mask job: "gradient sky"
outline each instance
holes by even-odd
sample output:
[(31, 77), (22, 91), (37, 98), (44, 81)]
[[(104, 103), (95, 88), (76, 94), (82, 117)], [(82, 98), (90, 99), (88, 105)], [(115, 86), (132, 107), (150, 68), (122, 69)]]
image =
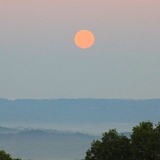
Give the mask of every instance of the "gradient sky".
[[(0, 97), (9, 99), (26, 98), (46, 99), (55, 98), (112, 98), (139, 99), (160, 98), (160, 0), (67, 0), (0, 0)], [(77, 47), (74, 43), (74, 35), (81, 29), (91, 30), (95, 37), (95, 43), (91, 48), (83, 50)]]

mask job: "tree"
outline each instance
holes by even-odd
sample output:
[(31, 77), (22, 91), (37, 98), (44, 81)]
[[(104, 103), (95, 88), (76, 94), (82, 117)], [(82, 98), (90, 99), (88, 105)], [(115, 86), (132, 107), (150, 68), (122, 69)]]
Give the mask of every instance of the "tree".
[(101, 141), (97, 140), (96, 141), (94, 140), (91, 145), (91, 149), (89, 149), (86, 153), (86, 155), (85, 160), (120, 160), (129, 160), (130, 154), (130, 143), (129, 139), (125, 136), (123, 135), (119, 135), (115, 129), (111, 129), (113, 130), (109, 130), (109, 132), (104, 132), (106, 133), (102, 134), (102, 138)]
[(105, 132), (102, 136), (101, 140), (94, 140), (91, 144), (91, 148), (87, 150), (85, 160), (160, 160), (160, 123), (159, 123), (154, 126), (152, 122), (148, 121), (149, 122), (142, 122), (140, 123), (132, 129), (133, 133), (132, 133), (130, 138), (127, 138), (127, 137), (123, 135), (119, 135), (115, 129), (109, 130), (109, 132)]
[(142, 122), (137, 126), (133, 127), (133, 132), (131, 136), (131, 149), (133, 157), (133, 159), (140, 160), (160, 160), (160, 123), (157, 124), (155, 128), (154, 127), (152, 122), (148, 121), (149, 122)]
[(11, 154), (7, 154), (4, 150), (1, 150), (0, 153), (0, 160), (12, 160), (11, 156), (9, 155)]
[(6, 153), (4, 150), (0, 150), (0, 160), (22, 160), (18, 158), (12, 158), (10, 154)]

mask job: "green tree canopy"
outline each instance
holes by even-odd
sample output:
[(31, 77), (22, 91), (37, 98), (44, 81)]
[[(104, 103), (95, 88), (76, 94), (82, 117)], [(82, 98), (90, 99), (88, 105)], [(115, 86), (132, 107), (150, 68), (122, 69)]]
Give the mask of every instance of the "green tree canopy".
[(85, 160), (160, 160), (160, 123), (159, 123), (154, 126), (152, 122), (148, 121), (149, 122), (142, 122), (140, 123), (132, 129), (133, 133), (132, 133), (130, 138), (127, 138), (127, 137), (123, 135), (119, 135), (115, 129), (109, 130), (109, 131), (102, 134), (102, 136), (101, 140), (94, 140), (91, 144), (91, 148), (87, 150)]
[(4, 150), (0, 150), (0, 160), (22, 160), (18, 158), (12, 158), (10, 154), (6, 153)]
[(141, 160), (159, 160), (160, 158), (160, 123), (159, 123), (154, 127), (153, 123), (148, 121), (149, 122), (143, 122), (138, 124), (140, 125), (133, 127), (133, 132), (131, 136), (131, 142), (132, 146), (131, 148), (133, 156), (134, 159)]
[(115, 129), (111, 129), (113, 130), (109, 130), (109, 132), (104, 133), (102, 137), (101, 141), (97, 140), (96, 141), (94, 140), (91, 145), (91, 149), (89, 149), (86, 153), (86, 155), (85, 160), (118, 160), (116, 159), (123, 160), (128, 160), (128, 159), (130, 155), (130, 143), (129, 139), (125, 136), (123, 135), (119, 135)]
[(1, 150), (0, 153), (0, 160), (12, 160), (11, 156), (9, 155), (11, 154), (7, 154), (4, 150)]

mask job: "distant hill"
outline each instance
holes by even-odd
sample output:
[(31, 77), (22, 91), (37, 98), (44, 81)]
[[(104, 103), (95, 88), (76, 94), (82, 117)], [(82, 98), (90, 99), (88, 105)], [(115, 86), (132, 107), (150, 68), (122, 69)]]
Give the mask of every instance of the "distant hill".
[[(100, 139), (100, 137), (81, 133), (64, 132), (53, 130), (42, 130), (26, 129), (22, 130), (9, 128), (1, 127), (0, 128), (0, 150), (4, 150), (9, 153), (14, 157), (19, 157), (23, 159), (46, 160), (54, 160), (58, 159), (65, 160), (71, 160), (80, 159), (84, 158), (85, 154), (85, 152), (88, 150), (93, 139)], [(4, 134), (4, 130), (8, 132)], [(14, 134), (13, 131), (18, 131)]]
[(47, 128), (65, 131), (74, 131), (93, 134), (100, 134), (106, 131), (111, 128), (116, 128), (120, 132), (131, 131), (132, 127), (142, 121), (147, 121), (149, 120), (156, 123), (160, 120), (160, 99), (136, 100), (114, 99), (55, 99), (47, 100), (21, 99), (14, 100), (0, 99), (0, 126), (17, 127), (17, 126), (24, 127)]
[[(58, 159), (63, 160), (72, 160), (83, 159), (85, 156), (86, 151), (89, 149), (93, 140), (101, 139), (102, 136), (95, 136), (87, 134), (80, 133), (78, 132), (74, 133), (70, 132), (63, 132), (55, 130), (45, 130), (25, 128), (26, 129), (18, 129), (3, 127), (0, 126), (0, 150), (4, 150), (12, 155), (12, 157), (19, 157), (23, 159), (44, 160), (54, 160)], [(127, 133), (122, 133), (127, 136), (128, 136), (132, 133), (125, 132)]]

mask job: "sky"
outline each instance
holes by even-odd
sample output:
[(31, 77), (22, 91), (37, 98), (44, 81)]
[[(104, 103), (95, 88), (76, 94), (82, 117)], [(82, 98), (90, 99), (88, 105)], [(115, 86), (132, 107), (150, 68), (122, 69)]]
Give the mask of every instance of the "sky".
[[(102, 98), (145, 99), (160, 98), (160, 4), (159, 0), (63, 0), (0, 0), (0, 97), (10, 99), (46, 99), (69, 98)], [(74, 37), (77, 32), (83, 29), (91, 30), (95, 37), (95, 41), (93, 46), (87, 49), (82, 49), (77, 47), (74, 42)]]

